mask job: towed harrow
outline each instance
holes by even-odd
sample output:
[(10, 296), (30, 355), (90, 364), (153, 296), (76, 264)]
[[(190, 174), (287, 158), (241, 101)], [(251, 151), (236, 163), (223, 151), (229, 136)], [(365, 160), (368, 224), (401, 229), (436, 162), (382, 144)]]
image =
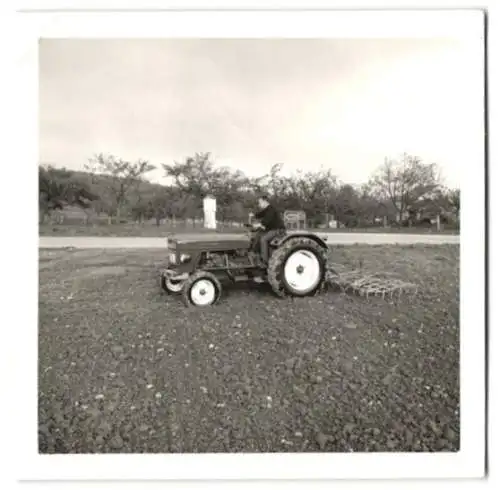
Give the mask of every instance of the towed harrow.
[(340, 264), (328, 263), (325, 279), (326, 284), (339, 289), (343, 292), (356, 294), (365, 297), (374, 296), (384, 298), (399, 298), (404, 294), (416, 295), (418, 291), (418, 285), (402, 280), (392, 273), (367, 271), (360, 267), (359, 269), (349, 270)]

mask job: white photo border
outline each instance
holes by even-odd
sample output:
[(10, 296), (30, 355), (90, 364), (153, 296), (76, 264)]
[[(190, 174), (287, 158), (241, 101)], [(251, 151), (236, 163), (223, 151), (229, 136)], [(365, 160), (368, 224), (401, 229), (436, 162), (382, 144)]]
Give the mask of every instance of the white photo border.
[[(461, 235), (461, 307), (460, 311), (461, 399), (461, 450), (456, 453), (246, 454), (170, 455), (38, 455), (37, 402), (37, 311), (21, 310), (23, 330), (17, 333), (22, 363), (18, 412), (19, 421), (16, 453), (19, 458), (17, 470), (18, 478), (25, 480), (92, 479), (134, 480), (187, 479), (344, 479), (481, 477), (484, 473), (485, 449), (485, 332), (484, 328), (485, 298), (484, 253), (485, 249), (484, 208), (476, 204), (484, 202), (485, 176), (484, 136), (477, 141), (477, 158), (471, 167), (460, 169), (462, 186)], [(31, 13), (16, 17), (19, 39), (24, 51), (19, 63), (18, 96), (18, 125), (16, 138), (17, 158), (25, 163), (27, 173), (38, 164), (38, 38), (151, 38), (160, 37), (233, 38), (316, 38), (325, 37), (348, 38), (458, 37), (470, 41), (470, 47), (478, 52), (477, 65), (470, 68), (478, 71), (478, 105), (474, 113), (460, 115), (484, 120), (482, 96), (484, 92), (484, 14), (480, 11), (299, 11), (199, 12), (195, 11), (142, 13)], [(31, 246), (37, 246), (36, 238), (30, 232)]]

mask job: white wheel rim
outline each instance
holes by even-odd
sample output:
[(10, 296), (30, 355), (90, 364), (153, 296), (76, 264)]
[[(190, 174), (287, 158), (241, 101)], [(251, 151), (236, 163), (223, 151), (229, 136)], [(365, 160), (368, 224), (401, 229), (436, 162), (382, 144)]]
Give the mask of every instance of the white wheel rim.
[(316, 255), (312, 252), (308, 250), (298, 250), (290, 255), (286, 261), (284, 268), (284, 277), (287, 284), (297, 292), (302, 293), (308, 292), (314, 289), (318, 284), (321, 278), (321, 268), (320, 263)]
[(216, 288), (212, 281), (205, 279), (200, 279), (194, 283), (191, 287), (190, 294), (191, 300), (194, 305), (208, 305), (214, 302), (216, 295)]
[(168, 290), (172, 292), (177, 293), (181, 291), (183, 287), (184, 283), (185, 282), (181, 280), (174, 282), (173, 282), (168, 279), (166, 279), (166, 285)]

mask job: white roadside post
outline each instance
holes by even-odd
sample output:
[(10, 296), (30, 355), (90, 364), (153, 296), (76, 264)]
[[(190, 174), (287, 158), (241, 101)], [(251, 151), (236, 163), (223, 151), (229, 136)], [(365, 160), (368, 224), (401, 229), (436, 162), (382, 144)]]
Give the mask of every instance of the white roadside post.
[(203, 199), (204, 219), (204, 227), (208, 229), (217, 229), (216, 222), (216, 199), (212, 196), (208, 195)]

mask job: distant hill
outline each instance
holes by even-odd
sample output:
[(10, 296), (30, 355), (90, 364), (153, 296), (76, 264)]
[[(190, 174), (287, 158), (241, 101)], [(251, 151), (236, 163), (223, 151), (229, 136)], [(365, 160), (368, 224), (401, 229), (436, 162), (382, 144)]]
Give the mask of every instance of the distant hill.
[[(57, 206), (52, 210), (53, 220), (68, 222), (80, 222), (88, 220), (95, 221), (101, 219), (107, 219), (108, 212), (115, 201), (112, 190), (116, 186), (111, 184), (112, 177), (106, 175), (89, 173), (85, 171), (73, 170), (62, 167), (55, 167), (47, 165), (39, 166), (49, 171), (54, 184), (47, 187), (47, 179), (43, 180), (43, 186), (44, 192), (57, 193), (59, 188), (76, 185), (76, 189), (82, 188), (92, 195), (98, 196), (98, 199), (88, 201), (89, 207), (85, 209), (71, 202), (70, 194), (62, 196), (50, 202), (58, 202), (63, 205), (63, 209)], [(137, 180), (127, 193), (127, 202), (122, 206), (123, 216), (130, 216), (133, 209), (140, 203), (145, 206), (159, 195), (164, 195), (168, 188), (160, 184), (150, 182), (146, 180)], [(43, 222), (49, 215), (41, 216)]]
[[(93, 174), (83, 171), (75, 171), (67, 170), (72, 173), (72, 174), (75, 179), (88, 183), (93, 191), (100, 195), (108, 188), (107, 182), (111, 180), (110, 176), (98, 174)], [(144, 180), (139, 182), (139, 193), (147, 195), (153, 195), (156, 193), (166, 189), (167, 187), (158, 183), (154, 183)]]

